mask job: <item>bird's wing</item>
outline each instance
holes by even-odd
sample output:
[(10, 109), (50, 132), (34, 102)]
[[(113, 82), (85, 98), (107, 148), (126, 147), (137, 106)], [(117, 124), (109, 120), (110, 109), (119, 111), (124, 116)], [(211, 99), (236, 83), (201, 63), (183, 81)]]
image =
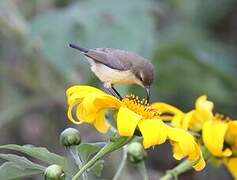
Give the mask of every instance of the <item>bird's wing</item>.
[(93, 59), (93, 60), (103, 64), (111, 68), (124, 71), (129, 70), (131, 66), (131, 63), (125, 58), (119, 54), (115, 50), (107, 48), (99, 48), (95, 49), (92, 49), (88, 51), (85, 55)]

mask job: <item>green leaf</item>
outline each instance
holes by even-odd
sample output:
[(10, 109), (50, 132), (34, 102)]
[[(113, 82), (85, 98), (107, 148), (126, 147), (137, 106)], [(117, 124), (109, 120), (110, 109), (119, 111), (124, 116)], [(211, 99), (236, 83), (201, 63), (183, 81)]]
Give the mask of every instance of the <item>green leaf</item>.
[(101, 177), (102, 172), (104, 165), (104, 160), (100, 160), (96, 162), (89, 170), (90, 173), (97, 177)]
[(5, 160), (8, 161), (12, 162), (22, 167), (22, 168), (26, 167), (28, 168), (32, 168), (44, 171), (45, 169), (46, 168), (42, 166), (32, 162), (26, 158), (24, 157), (12, 154), (4, 154), (0, 153), (0, 158)]
[(30, 156), (40, 160), (49, 164), (56, 164), (61, 166), (64, 167), (65, 160), (64, 157), (61, 156), (50, 152), (45, 148), (41, 147), (37, 147), (30, 145), (26, 145), (22, 146), (13, 144), (8, 144), (10, 145), (4, 145), (0, 146), (0, 149), (4, 149), (13, 150), (24, 153)]
[(46, 168), (38, 164), (32, 162), (26, 158), (24, 157), (12, 154), (1, 154), (0, 152), (0, 159), (2, 159), (8, 161), (8, 162), (3, 163), (0, 168), (0, 179), (13, 179), (27, 176), (31, 175), (40, 174), (44, 172)]
[(78, 146), (78, 150), (77, 148), (80, 157), (83, 162), (87, 162), (91, 157), (94, 154), (100, 150), (105, 144), (106, 143), (82, 143)]
[(24, 167), (13, 162), (4, 162), (0, 167), (0, 179), (4, 180), (20, 178), (24, 177), (29, 176), (35, 175), (42, 174), (45, 172), (41, 170), (33, 167), (34, 166), (28, 167)]

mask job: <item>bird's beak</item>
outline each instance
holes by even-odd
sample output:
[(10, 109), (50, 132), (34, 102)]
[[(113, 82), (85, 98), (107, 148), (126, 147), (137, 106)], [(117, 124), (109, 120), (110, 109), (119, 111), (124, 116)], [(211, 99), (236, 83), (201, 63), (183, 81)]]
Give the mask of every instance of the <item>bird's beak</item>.
[(149, 104), (150, 96), (150, 86), (146, 87), (145, 87), (147, 95), (147, 100)]

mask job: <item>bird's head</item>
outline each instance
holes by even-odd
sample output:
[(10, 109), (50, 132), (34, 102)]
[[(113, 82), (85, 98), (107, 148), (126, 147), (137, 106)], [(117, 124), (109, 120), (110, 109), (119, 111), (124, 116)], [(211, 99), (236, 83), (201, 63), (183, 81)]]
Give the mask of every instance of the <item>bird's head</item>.
[(149, 101), (150, 93), (150, 88), (153, 82), (154, 78), (154, 66), (148, 61), (146, 61), (144, 62), (138, 66), (136, 68), (135, 73), (134, 73), (138, 83), (136, 84), (138, 84), (144, 88), (145, 88), (147, 94), (147, 98)]

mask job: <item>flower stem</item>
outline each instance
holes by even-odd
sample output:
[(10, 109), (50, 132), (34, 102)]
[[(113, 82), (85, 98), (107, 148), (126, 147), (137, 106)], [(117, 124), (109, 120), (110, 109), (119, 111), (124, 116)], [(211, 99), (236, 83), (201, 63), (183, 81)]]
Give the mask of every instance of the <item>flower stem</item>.
[(127, 146), (124, 146), (123, 149), (123, 153), (122, 157), (123, 155), (122, 160), (116, 173), (114, 177), (113, 176), (113, 180), (117, 180), (121, 173), (126, 163), (127, 157)]
[(149, 179), (147, 171), (145, 164), (145, 162), (143, 161), (138, 164), (140, 173), (142, 174), (144, 180), (149, 180)]
[[(172, 169), (167, 171), (165, 175), (164, 176), (159, 179), (161, 180), (170, 180), (174, 179), (177, 180), (179, 175), (192, 169), (192, 167), (194, 164), (188, 160), (184, 160), (186, 161), (181, 162), (179, 165)], [(205, 160), (209, 159), (211, 155), (209, 151), (208, 151), (206, 147), (202, 147), (202, 152), (204, 160)]]
[(190, 161), (186, 160), (184, 161), (174, 168), (170, 170), (167, 171), (165, 175), (161, 178), (159, 179), (162, 180), (168, 180), (177, 179), (178, 176), (183, 173), (191, 169), (192, 169), (192, 163)]
[(72, 180), (76, 180), (89, 168), (97, 161), (103, 157), (107, 154), (116, 150), (120, 148), (129, 142), (134, 138), (132, 137), (119, 137), (115, 140), (109, 143), (100, 150), (96, 155), (81, 168), (75, 175), (72, 179)]
[[(75, 148), (77, 147), (75, 146), (71, 146), (69, 149), (69, 151), (71, 155), (75, 161), (79, 169), (81, 169), (83, 164), (82, 161), (79, 156), (78, 153), (77, 153)], [(87, 175), (85, 171), (82, 175), (82, 180), (87, 180), (87, 178), (88, 180)]]

